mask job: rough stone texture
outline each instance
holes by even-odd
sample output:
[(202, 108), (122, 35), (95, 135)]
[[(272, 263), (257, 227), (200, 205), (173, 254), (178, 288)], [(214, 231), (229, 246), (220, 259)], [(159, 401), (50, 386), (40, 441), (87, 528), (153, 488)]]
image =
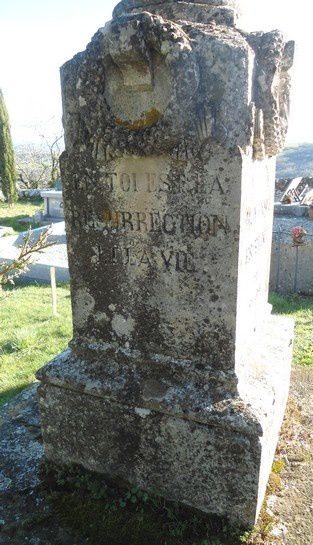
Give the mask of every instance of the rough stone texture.
[[(43, 450), (41, 442), (40, 425), (36, 395), (37, 385), (33, 385), (0, 409), (0, 461), (1, 465), (0, 512), (1, 526), (0, 545), (84, 545), (88, 542), (77, 536), (75, 529), (64, 528), (49, 504), (47, 497), (48, 491), (41, 481), (40, 472), (40, 465), (43, 459)], [(309, 545), (310, 537), (313, 533), (313, 523), (311, 510), (313, 478), (312, 466), (313, 458), (313, 423), (312, 418), (313, 410), (313, 369), (305, 369), (297, 367), (293, 369), (289, 405), (277, 451), (278, 459), (287, 461), (281, 476), (284, 486), (276, 496), (271, 495), (267, 497), (267, 507), (277, 518), (273, 533), (282, 535), (282, 545)], [(275, 540), (269, 534), (266, 539), (269, 545), (275, 544)]]
[[(37, 386), (33, 386), (15, 399), (15, 402), (4, 407), (1, 411), (1, 417), (0, 421), (1, 429), (1, 466), (0, 489), (1, 493), (10, 491), (13, 494), (24, 492), (31, 487), (33, 490), (37, 487), (39, 482), (38, 475), (38, 464), (43, 455), (43, 446), (38, 440), (41, 436), (39, 412), (36, 398), (34, 394), (37, 390)], [(25, 451), (27, 451), (27, 457), (25, 457)], [(17, 436), (20, 438), (16, 441)]]
[[(62, 464), (68, 462), (83, 463), (88, 469), (105, 473), (147, 489), (152, 487), (163, 492), (165, 496), (208, 512), (229, 517), (234, 522), (240, 520), (247, 524), (255, 520), (263, 499), (287, 398), (290, 369), (286, 362), (290, 362), (290, 341), (293, 326), (292, 322), (272, 318), (267, 337), (260, 345), (255, 346), (256, 354), (251, 354), (249, 373), (240, 387), (241, 397), (225, 397), (227, 385), (216, 387), (215, 398), (211, 400), (204, 383), (203, 392), (194, 381), (196, 377), (184, 375), (185, 382), (169, 380), (165, 373), (127, 365), (107, 361), (105, 374), (102, 360), (89, 361), (75, 357), (68, 350), (38, 374), (45, 384), (40, 389), (41, 412), (44, 422), (54, 422), (43, 430), (47, 458)], [(283, 329), (278, 339), (272, 339), (273, 327)], [(275, 410), (271, 407), (275, 398)]]
[[(150, 2), (123, 2), (116, 7), (113, 20), (98, 31), (84, 53), (78, 54), (61, 69), (66, 150), (61, 162), (72, 293), (74, 336), (71, 349), (38, 374), (43, 383), (40, 394), (46, 455), (54, 461), (75, 461), (148, 488), (155, 483), (164, 496), (253, 525), (261, 504), (288, 393), (292, 325), (271, 320), (267, 303), (274, 190), (275, 156), (283, 144), (287, 123), (289, 83), (288, 70), (292, 64), (293, 43), (286, 43), (279, 32), (246, 34), (234, 26), (236, 8), (228, 2)], [(275, 346), (268, 343), (272, 336), (277, 342)], [(276, 369), (280, 369), (280, 380), (276, 380)], [(220, 19), (211, 15), (217, 8)]]
[(113, 17), (118, 17), (125, 14), (136, 13), (142, 9), (151, 13), (155, 13), (171, 20), (182, 20), (186, 19), (193, 22), (200, 23), (212, 23), (234, 25), (237, 18), (238, 1), (234, 0), (202, 0), (198, 2), (171, 0), (164, 0), (159, 2), (155, 2), (150, 0), (124, 0), (117, 5), (113, 13)]
[(25, 390), (0, 409), (0, 545), (85, 545), (86, 541), (76, 536), (62, 526), (60, 522), (52, 511), (47, 498), (49, 491), (42, 486), (40, 467), (43, 460), (43, 451), (37, 395), (37, 384)]

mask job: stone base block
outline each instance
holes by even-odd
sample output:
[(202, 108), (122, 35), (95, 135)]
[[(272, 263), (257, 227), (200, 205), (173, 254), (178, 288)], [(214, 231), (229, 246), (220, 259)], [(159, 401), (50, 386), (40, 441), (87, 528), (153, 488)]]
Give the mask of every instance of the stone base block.
[(45, 430), (44, 434), (45, 452), (48, 459), (63, 464), (71, 462), (81, 464), (87, 469), (106, 474), (147, 489), (154, 488), (167, 498), (181, 502), (207, 512), (230, 516), (235, 520), (242, 519), (248, 523), (254, 523), (258, 491), (258, 480), (262, 451), (258, 437), (251, 437), (225, 429), (169, 416), (145, 409), (126, 407), (97, 398), (50, 385), (40, 387), (40, 404)]
[[(129, 394), (127, 403), (127, 393), (130, 382), (134, 386), (135, 377), (121, 373), (112, 379), (106, 366), (97, 362), (87, 362), (68, 351), (40, 371), (41, 384), (39, 394), (45, 450), (48, 459), (61, 464), (77, 463), (89, 469), (146, 489), (155, 489), (165, 497), (209, 513), (227, 517), (230, 521), (250, 526), (254, 524), (261, 506), (288, 395), (290, 367), (290, 339), (292, 335), (292, 324), (285, 328), (283, 338), (271, 335), (272, 353), (268, 353), (267, 376), (260, 362), (253, 365), (253, 377), (245, 377), (241, 395), (229, 395), (225, 389), (224, 399), (202, 402), (191, 411), (169, 409), (166, 389), (150, 383), (149, 395), (139, 393), (147, 390), (147, 384), (137, 383), (138, 397)], [(183, 399), (195, 402), (188, 392), (189, 384), (180, 385), (180, 408), (184, 406)], [(199, 384), (199, 400), (203, 400), (203, 385)], [(278, 379), (274, 381), (272, 370)]]

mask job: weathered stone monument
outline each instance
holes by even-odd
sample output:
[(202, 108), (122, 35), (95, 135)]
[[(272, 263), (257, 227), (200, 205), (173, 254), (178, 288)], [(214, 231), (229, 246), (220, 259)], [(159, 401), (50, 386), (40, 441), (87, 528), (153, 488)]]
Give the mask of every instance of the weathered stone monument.
[(167, 498), (250, 525), (254, 523), (261, 506), (288, 394), (293, 326), (290, 321), (272, 317), (267, 304), (274, 192), (275, 157), (283, 145), (287, 127), (289, 86), (288, 72), (293, 60), (293, 42), (286, 43), (279, 31), (248, 34), (236, 28), (236, 2), (221, 0), (178, 1), (174, 0), (124, 0), (117, 5), (112, 20), (97, 32), (86, 50), (61, 67), (66, 150), (62, 157), (62, 176), (72, 295), (74, 337), (69, 349), (40, 371), (40, 401), (46, 457), (58, 463), (79, 463), (87, 468), (147, 489), (153, 487)]

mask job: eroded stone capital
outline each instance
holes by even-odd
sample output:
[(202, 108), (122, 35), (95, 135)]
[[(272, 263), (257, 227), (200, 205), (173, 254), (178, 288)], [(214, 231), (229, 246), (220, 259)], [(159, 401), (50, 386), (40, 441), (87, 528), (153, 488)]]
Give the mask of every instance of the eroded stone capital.
[(151, 6), (158, 6), (166, 4), (184, 3), (191, 4), (200, 4), (214, 6), (228, 6), (232, 7), (237, 8), (239, 4), (239, 0), (197, 0), (199, 1), (191, 0), (131, 0), (122, 0), (117, 6), (121, 6), (125, 9), (144, 8)]
[(236, 21), (240, 0), (205, 0), (193, 1), (189, 0), (185, 1), (177, 0), (121, 0), (114, 10), (113, 17), (119, 17), (120, 15), (142, 11), (147, 11), (151, 13), (157, 14), (173, 20), (177, 20), (182, 19), (202, 23), (207, 23), (214, 20), (217, 24), (233, 25)]

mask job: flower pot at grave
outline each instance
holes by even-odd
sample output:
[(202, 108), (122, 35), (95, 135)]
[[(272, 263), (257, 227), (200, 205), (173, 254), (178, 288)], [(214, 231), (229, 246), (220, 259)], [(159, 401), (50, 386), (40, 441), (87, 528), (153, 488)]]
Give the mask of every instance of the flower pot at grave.
[(308, 212), (308, 214), (309, 218), (313, 219), (313, 206), (311, 207), (309, 207)]

